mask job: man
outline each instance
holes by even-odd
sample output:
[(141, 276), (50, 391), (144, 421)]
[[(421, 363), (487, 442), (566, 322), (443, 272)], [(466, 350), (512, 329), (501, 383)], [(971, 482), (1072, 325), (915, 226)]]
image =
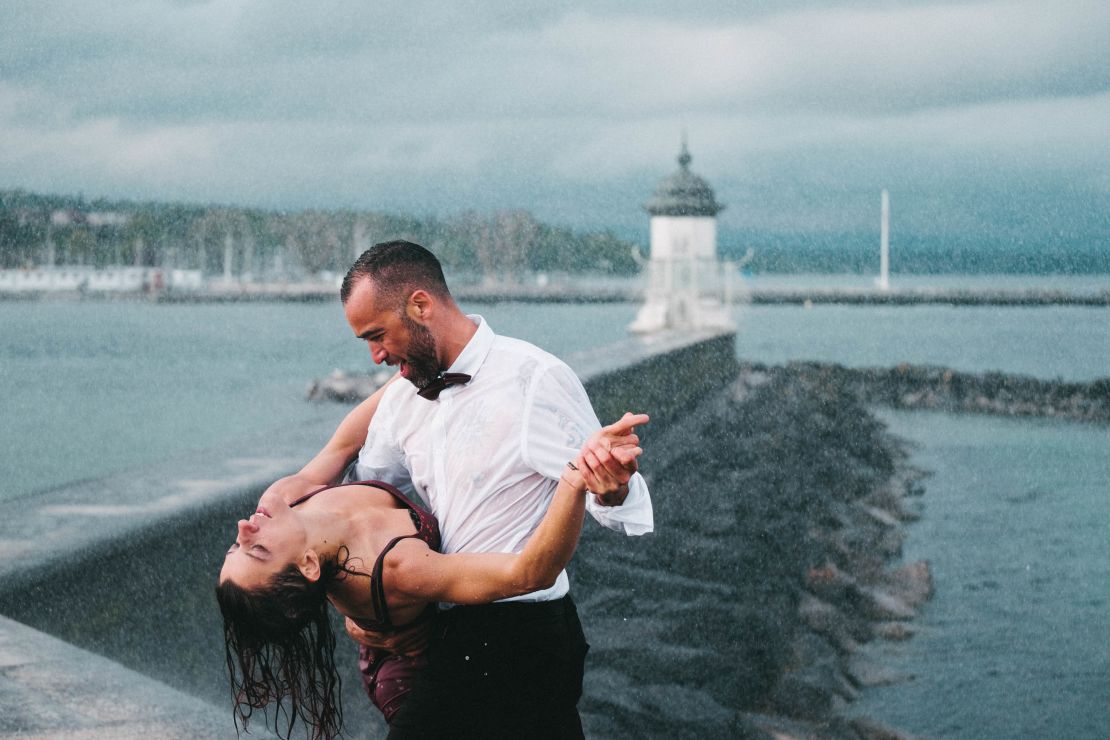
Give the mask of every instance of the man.
[[(440, 521), (443, 552), (520, 552), (542, 517), (562, 471), (599, 424), (579, 380), (563, 362), (527, 343), (495, 335), (481, 317), (464, 315), (452, 299), (437, 259), (420, 245), (397, 240), (376, 245), (355, 261), (340, 289), (346, 317), (356, 335), (367, 342), (374, 362), (395, 367), (407, 382), (394, 382), (350, 415), (330, 444), (301, 474), (334, 475), (369, 416), (374, 415), (358, 456), (354, 478), (385, 480), (420, 495)], [(586, 646), (564, 571), (553, 587), (505, 602), (471, 607), (455, 606), (440, 613), (428, 655), (430, 662), (392, 723), (390, 737), (582, 737), (577, 708)], [(628, 534), (643, 534), (653, 528), (650, 497), (641, 476), (603, 449), (592, 449), (590, 462), (600, 475), (587, 509), (601, 524)], [(368, 638), (352, 628), (353, 637)]]

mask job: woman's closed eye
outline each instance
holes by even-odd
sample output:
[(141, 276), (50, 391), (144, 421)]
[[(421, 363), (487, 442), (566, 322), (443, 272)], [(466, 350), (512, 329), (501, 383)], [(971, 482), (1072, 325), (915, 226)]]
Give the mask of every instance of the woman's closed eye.
[[(258, 557), (265, 557), (269, 555), (269, 551), (263, 546), (256, 543), (249, 548), (248, 552)], [(237, 543), (233, 543), (227, 552), (229, 554), (239, 549), (240, 545)]]

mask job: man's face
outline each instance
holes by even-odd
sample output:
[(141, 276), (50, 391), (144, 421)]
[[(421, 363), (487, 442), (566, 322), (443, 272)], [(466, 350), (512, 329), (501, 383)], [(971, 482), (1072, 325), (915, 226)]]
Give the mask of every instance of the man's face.
[(407, 316), (405, 305), (391, 306), (385, 300), (378, 306), (376, 287), (371, 279), (363, 279), (356, 285), (344, 307), (345, 313), (350, 326), (358, 337), (367, 341), (373, 361), (377, 364), (385, 363), (389, 366), (397, 366), (402, 376), (419, 388), (425, 388), (441, 371), (435, 339), (429, 328)]

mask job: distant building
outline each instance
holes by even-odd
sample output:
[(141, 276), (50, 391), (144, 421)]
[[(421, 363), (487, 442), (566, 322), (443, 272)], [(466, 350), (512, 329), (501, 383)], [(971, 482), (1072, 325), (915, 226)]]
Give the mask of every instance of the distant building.
[(82, 266), (24, 269), (0, 269), (0, 294), (24, 294), (77, 292), (102, 293), (140, 293), (154, 291), (183, 291), (198, 290), (203, 287), (203, 279), (200, 270), (167, 269), (146, 267), (116, 266), (101, 268)]
[(712, 189), (706, 181), (690, 171), (691, 156), (684, 139), (678, 159), (679, 170), (660, 181), (651, 200), (643, 207), (650, 215), (650, 258), (647, 265), (648, 279), (645, 303), (628, 329), (635, 332), (646, 333), (667, 329), (700, 328), (731, 328), (730, 304), (734, 266), (718, 260), (716, 216), (725, 207), (718, 202)]
[(124, 226), (131, 220), (126, 214), (108, 211), (102, 212), (95, 211), (85, 212), (72, 209), (59, 209), (52, 212), (50, 220), (52, 226), (85, 225), (91, 227)]

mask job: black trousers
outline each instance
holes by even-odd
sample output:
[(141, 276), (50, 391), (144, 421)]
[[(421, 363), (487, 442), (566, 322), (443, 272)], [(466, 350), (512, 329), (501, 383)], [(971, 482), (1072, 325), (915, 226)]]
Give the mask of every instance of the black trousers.
[(455, 607), (440, 613), (428, 653), (429, 664), (418, 679), (404, 706), (393, 716), (389, 739), (408, 740), (415, 738), (583, 738), (583, 732), (576, 705), (581, 695), (585, 656), (588, 649), (573, 600), (568, 596), (549, 602), (515, 602)]

